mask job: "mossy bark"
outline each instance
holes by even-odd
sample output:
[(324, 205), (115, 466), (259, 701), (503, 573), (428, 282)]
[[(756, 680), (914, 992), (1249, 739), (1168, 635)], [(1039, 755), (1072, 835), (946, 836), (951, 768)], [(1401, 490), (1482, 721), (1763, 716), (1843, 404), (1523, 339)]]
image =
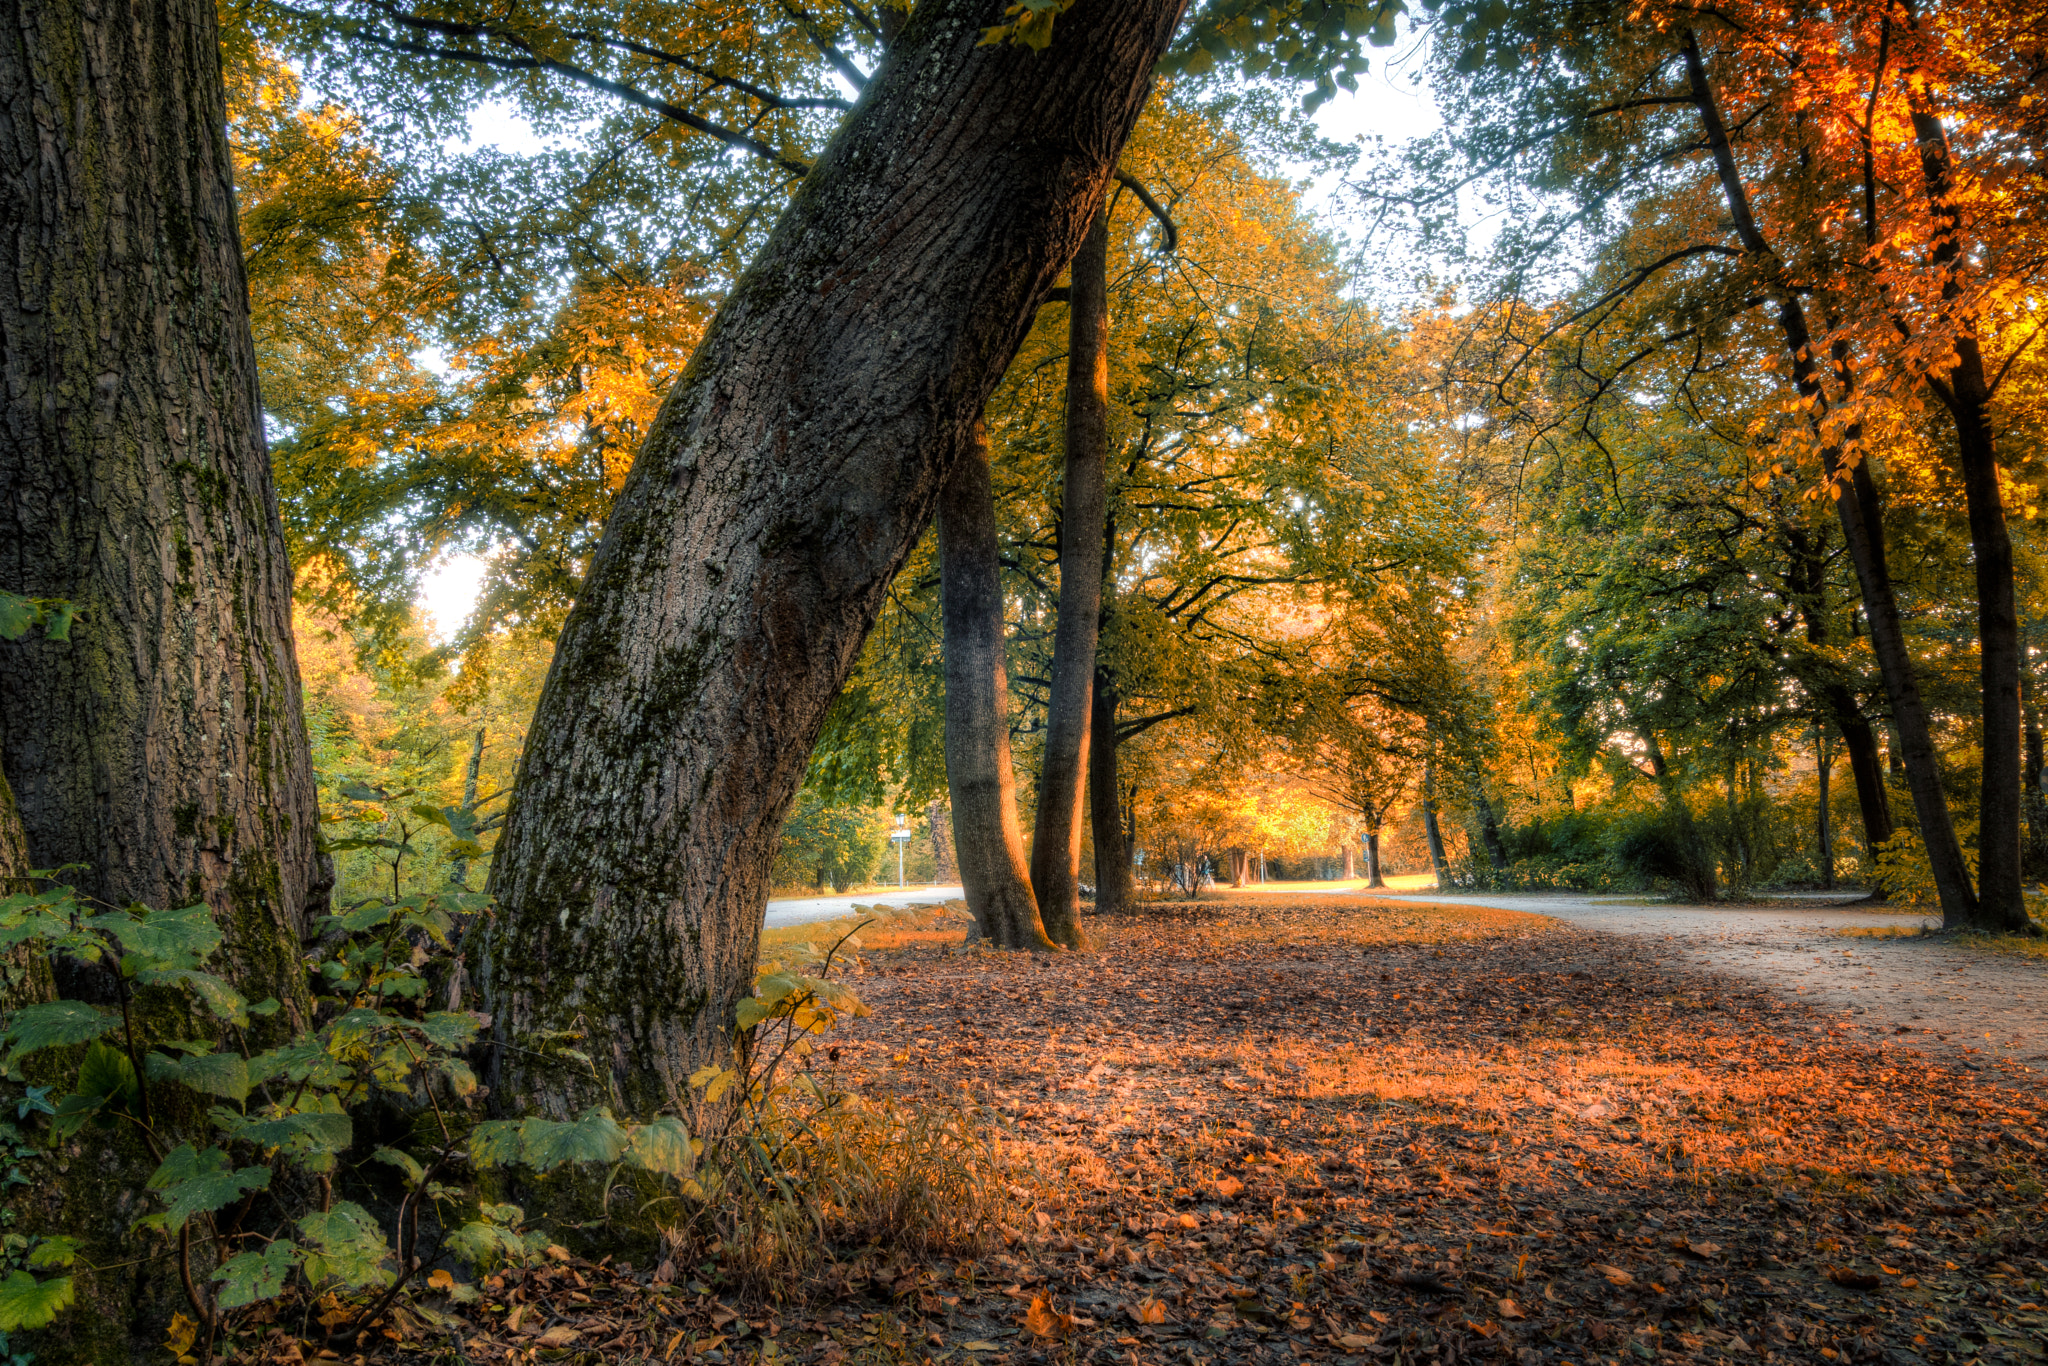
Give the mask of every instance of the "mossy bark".
[[(754, 263), (721, 306), (629, 473), (562, 636), (527, 744), (491, 881), (500, 909), (471, 952), (494, 1047), (485, 1065), (494, 1103), (560, 1115), (600, 1101), (637, 1115), (685, 1103), (692, 1071), (729, 1051), (734, 1007), (749, 987), (779, 830), (829, 706), (997, 382), (1098, 210), (1180, 9), (1180, 0), (1080, 4), (1060, 16), (1047, 49), (979, 44), (1002, 0), (926, 0), (919, 4)], [(595, 1078), (536, 1056), (535, 1036), (572, 1033), (599, 1063)]]
[[(286, 1007), (268, 1027), (286, 1031), (309, 1017), (299, 932), (324, 906), (330, 878), (314, 844), (318, 814), (290, 625), (291, 579), (263, 435), (232, 186), (215, 10), (211, 0), (16, 0), (0, 9), (0, 218), (8, 260), (0, 292), (0, 585), (34, 597), (69, 600), (80, 612), (68, 642), (33, 637), (0, 647), (0, 766), (12, 781), (31, 866), (77, 865), (65, 879), (103, 903), (212, 907), (226, 937), (222, 968), (252, 999), (275, 995)], [(82, 1240), (77, 1305), (29, 1341), (39, 1360), (128, 1362), (160, 1351), (170, 1312), (182, 1303), (170, 1261), (129, 1231), (155, 1160), (129, 1129), (89, 1129), (39, 1162), (7, 1199), (15, 1232), (64, 1232)], [(105, 998), (104, 969), (81, 966), (60, 974), (66, 995)]]
[(291, 578), (263, 434), (233, 193), (215, 17), (211, 0), (17, 0), (0, 12), (0, 209), (9, 257), (0, 294), (0, 584), (19, 594), (72, 601), (80, 611), (69, 642), (31, 636), (0, 649), (0, 766), (11, 778), (35, 866), (85, 865), (66, 878), (101, 902), (169, 907), (205, 902), (218, 912), (236, 975), (257, 994), (302, 999), (296, 933), (323, 904), (328, 881), (314, 844), (318, 815), (290, 624)]

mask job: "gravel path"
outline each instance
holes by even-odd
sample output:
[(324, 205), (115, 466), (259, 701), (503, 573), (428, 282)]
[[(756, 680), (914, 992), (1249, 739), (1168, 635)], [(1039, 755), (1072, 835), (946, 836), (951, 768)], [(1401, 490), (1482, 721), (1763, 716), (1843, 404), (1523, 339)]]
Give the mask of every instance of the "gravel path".
[(1626, 899), (1552, 893), (1492, 895), (1431, 892), (1425, 895), (1393, 895), (1385, 900), (1481, 905), (1548, 915), (1590, 930), (1663, 941), (1672, 961), (1766, 983), (1786, 997), (1841, 1016), (1845, 1033), (1885, 1039), (1928, 1053), (1977, 1062), (1995, 1060), (2036, 1073), (2048, 1072), (2048, 960), (2017, 958), (1930, 938), (1860, 938), (1834, 933), (1844, 928), (1938, 924), (1938, 918), (1828, 903), (1822, 898), (1792, 900), (1780, 907), (1723, 907), (1643, 904)]

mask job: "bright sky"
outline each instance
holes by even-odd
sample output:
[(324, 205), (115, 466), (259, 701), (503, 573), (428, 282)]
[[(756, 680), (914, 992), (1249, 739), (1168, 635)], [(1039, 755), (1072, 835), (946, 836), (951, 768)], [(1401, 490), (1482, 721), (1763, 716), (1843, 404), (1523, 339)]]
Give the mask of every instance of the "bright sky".
[[(1377, 55), (1372, 71), (1360, 79), (1357, 93), (1340, 92), (1313, 117), (1327, 137), (1348, 142), (1362, 136), (1380, 136), (1394, 143), (1431, 132), (1441, 124), (1436, 104), (1426, 85), (1419, 86), (1413, 79), (1421, 67), (1404, 46)], [(430, 633), (444, 641), (458, 631), (477, 601), (485, 571), (484, 559), (468, 552), (446, 556), (424, 576), (417, 601), (428, 617)], [(495, 145), (510, 153), (525, 154), (543, 150), (545, 143), (511, 107), (499, 104), (479, 110), (471, 119), (470, 141), (474, 146)], [(1314, 186), (1307, 199), (1319, 212), (1329, 210), (1332, 185)]]

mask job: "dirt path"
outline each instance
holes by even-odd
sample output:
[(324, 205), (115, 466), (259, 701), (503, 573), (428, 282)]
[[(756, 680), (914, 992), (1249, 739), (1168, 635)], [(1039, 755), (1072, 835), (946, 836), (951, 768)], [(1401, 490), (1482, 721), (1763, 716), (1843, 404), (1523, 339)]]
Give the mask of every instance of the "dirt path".
[(1849, 1034), (1889, 1038), (1923, 1052), (1970, 1061), (1994, 1059), (2035, 1072), (2048, 1071), (2048, 961), (2007, 957), (1938, 938), (1855, 938), (1838, 932), (1855, 928), (1905, 928), (1939, 922), (1934, 918), (1842, 906), (1723, 907), (1646, 905), (1638, 901), (1566, 894), (1430, 894), (1375, 896), (1375, 900), (1482, 906), (1549, 915), (1584, 929), (1652, 941), (1661, 960), (1717, 971), (1768, 986), (1788, 998), (1841, 1017)]

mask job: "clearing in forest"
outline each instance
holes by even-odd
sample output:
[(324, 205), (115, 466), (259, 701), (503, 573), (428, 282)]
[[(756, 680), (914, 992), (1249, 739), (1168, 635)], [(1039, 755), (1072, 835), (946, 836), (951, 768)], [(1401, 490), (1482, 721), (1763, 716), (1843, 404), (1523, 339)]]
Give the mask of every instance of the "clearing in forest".
[(755, 1314), (684, 1269), (673, 1285), (651, 1287), (647, 1273), (578, 1263), (506, 1279), (526, 1306), (519, 1331), (488, 1311), (465, 1346), (470, 1360), (526, 1359), (544, 1326), (592, 1360), (1051, 1362), (1486, 1361), (1614, 1366), (1634, 1360), (1967, 1362), (2043, 1354), (2040, 1098), (2020, 1073), (1997, 1075), (1839, 1036), (1824, 1018), (1748, 984), (1658, 966), (1642, 945), (1514, 911), (1244, 895), (1090, 922), (1095, 951), (1054, 956), (974, 952), (931, 933), (865, 952), (856, 984), (874, 1012), (839, 1036), (829, 1071), (841, 1085), (980, 1107), (1012, 1163), (1020, 1223), (979, 1260), (855, 1256), (828, 1299)]

